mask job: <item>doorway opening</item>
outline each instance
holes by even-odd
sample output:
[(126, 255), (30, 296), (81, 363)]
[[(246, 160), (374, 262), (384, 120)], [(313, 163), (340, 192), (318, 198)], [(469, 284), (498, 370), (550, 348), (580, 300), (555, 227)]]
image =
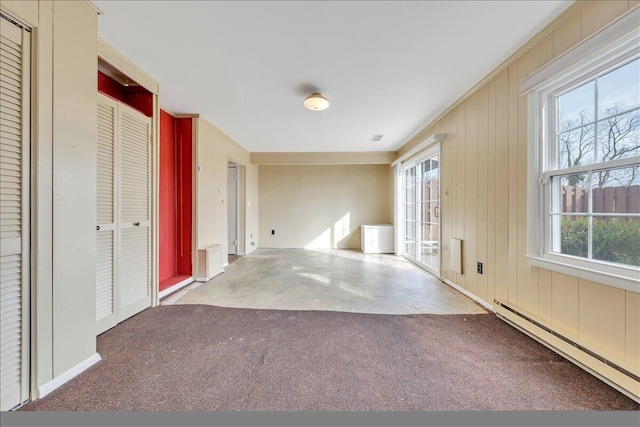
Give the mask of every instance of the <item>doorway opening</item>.
[(227, 190), (228, 192), (227, 198), (228, 202), (227, 206), (228, 210), (228, 255), (231, 256), (238, 255), (238, 236), (239, 232), (238, 228), (239, 224), (238, 217), (238, 165), (229, 162), (228, 167), (228, 178), (227, 182), (228, 186)]
[(232, 160), (228, 160), (227, 177), (227, 252), (228, 257), (227, 264), (232, 262), (241, 256), (245, 254), (245, 199), (246, 195), (245, 188), (245, 167), (242, 165)]
[(403, 236), (401, 248), (402, 255), (440, 278), (440, 178), (439, 143), (414, 160), (402, 165), (402, 212)]

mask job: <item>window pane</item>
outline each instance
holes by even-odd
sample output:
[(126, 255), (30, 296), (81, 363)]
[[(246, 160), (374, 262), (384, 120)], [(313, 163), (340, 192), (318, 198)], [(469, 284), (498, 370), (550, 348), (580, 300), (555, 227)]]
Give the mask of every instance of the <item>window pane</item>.
[(588, 255), (588, 217), (578, 217), (562, 216), (560, 222), (560, 252), (563, 254), (572, 255), (586, 258)]
[(415, 168), (412, 167), (404, 172), (405, 184), (405, 186), (409, 186), (413, 185), (415, 178)]
[(416, 180), (417, 183), (421, 182), (423, 174), (422, 168), (422, 164), (417, 164), (413, 169), (415, 174)]
[(420, 227), (421, 234), (420, 239), (423, 243), (427, 243), (431, 244), (438, 240), (438, 224), (432, 223), (423, 223)]
[(426, 221), (425, 217), (428, 215), (428, 210), (427, 212), (428, 206), (424, 203), (417, 203), (416, 206), (417, 211), (417, 215), (416, 220), (419, 221)]
[(405, 188), (405, 203), (412, 203), (415, 201), (414, 197), (415, 193), (414, 191), (414, 187), (413, 185)]
[(640, 218), (611, 217), (593, 218), (593, 258), (599, 260), (631, 265), (640, 266)]
[(415, 205), (413, 204), (409, 204), (405, 206), (405, 219), (408, 220), (414, 220), (415, 218)]
[(438, 161), (436, 156), (424, 162), (424, 181), (433, 179), (437, 177)]
[(595, 89), (595, 81), (591, 81), (558, 97), (558, 133), (560, 133), (594, 121)]
[(406, 227), (405, 231), (405, 235), (407, 239), (411, 240), (415, 240), (416, 236), (416, 229), (415, 222), (411, 221), (407, 221), (405, 227)]
[(599, 113), (600, 117), (605, 117), (636, 108), (640, 106), (640, 58), (617, 69), (599, 78), (598, 83)]
[(437, 270), (439, 269), (438, 248), (438, 224), (424, 224), (421, 226), (422, 232), (420, 248), (418, 255), (418, 259), (425, 264)]
[(418, 203), (418, 215), (417, 220), (423, 222), (427, 222), (429, 219), (429, 209), (430, 207), (428, 202), (423, 202), (425, 203)]
[(425, 201), (438, 201), (438, 180), (431, 178), (423, 183), (423, 196)]
[(422, 242), (426, 240), (429, 240), (430, 234), (430, 224), (428, 223), (420, 223), (419, 226), (419, 231), (420, 235), (418, 236), (418, 240)]
[(422, 181), (419, 188), (420, 196), (420, 200), (425, 201), (429, 200), (430, 194), (430, 189), (429, 182), (427, 181)]
[(572, 130), (558, 135), (559, 163), (558, 167), (563, 168), (591, 164), (594, 162), (594, 151), (595, 129), (594, 125), (587, 126)]
[(600, 213), (640, 213), (640, 165), (637, 166), (593, 172), (592, 179), (592, 188), (593, 212)]
[(608, 161), (622, 158), (626, 158), (640, 155), (640, 110), (636, 110), (631, 112), (608, 118), (598, 123), (598, 161)]
[(416, 247), (415, 241), (407, 239), (406, 237), (405, 242), (405, 252), (410, 255), (415, 256), (415, 245)]
[(554, 182), (559, 179), (559, 194), (555, 193), (558, 198), (556, 208), (553, 213), (588, 213), (588, 207), (587, 174), (575, 174), (571, 175), (566, 175), (553, 178)]

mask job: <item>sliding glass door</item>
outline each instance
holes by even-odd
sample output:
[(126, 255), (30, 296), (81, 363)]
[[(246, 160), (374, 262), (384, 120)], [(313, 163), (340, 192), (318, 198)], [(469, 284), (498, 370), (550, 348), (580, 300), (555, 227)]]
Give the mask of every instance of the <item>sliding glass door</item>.
[(439, 277), (440, 265), (440, 223), (439, 219), (440, 213), (439, 183), (440, 179), (439, 164), (439, 146), (430, 148), (426, 153), (410, 163), (403, 165), (403, 210), (404, 234), (403, 255), (418, 263)]

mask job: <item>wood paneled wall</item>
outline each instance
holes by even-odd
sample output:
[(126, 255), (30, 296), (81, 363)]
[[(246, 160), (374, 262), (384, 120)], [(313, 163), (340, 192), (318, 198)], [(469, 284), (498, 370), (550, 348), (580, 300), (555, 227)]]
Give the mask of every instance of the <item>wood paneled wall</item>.
[[(636, 5), (638, 1), (590, 1), (578, 3), (569, 9), (562, 19), (554, 23), (525, 51), (492, 76), (399, 150), (401, 156), (433, 133), (447, 133), (442, 145), (442, 276), (491, 304), (496, 299), (508, 302), (541, 323), (558, 331), (636, 374), (640, 373), (639, 343), (640, 331), (640, 294), (533, 267), (525, 260), (527, 237), (527, 98), (520, 95), (520, 82), (527, 75), (563, 53)], [(463, 275), (457, 274), (449, 267), (449, 241), (452, 236), (463, 240)], [(484, 275), (476, 274), (476, 261), (484, 262)]]

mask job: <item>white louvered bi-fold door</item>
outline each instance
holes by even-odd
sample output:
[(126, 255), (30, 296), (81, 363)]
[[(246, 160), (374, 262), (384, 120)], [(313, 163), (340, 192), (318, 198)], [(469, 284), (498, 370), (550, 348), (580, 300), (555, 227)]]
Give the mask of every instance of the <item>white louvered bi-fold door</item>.
[(96, 275), (96, 315), (98, 333), (110, 328), (118, 323), (116, 306), (117, 296), (116, 251), (116, 169), (116, 130), (117, 102), (103, 95), (98, 94), (98, 106), (97, 115), (98, 121), (97, 144), (97, 248)]
[(150, 159), (151, 119), (131, 108), (103, 95), (98, 93), (98, 114), (97, 253), (96, 284), (97, 334), (102, 332), (151, 305), (150, 270)]
[(27, 400), (29, 391), (29, 303), (29, 184), (30, 162), (29, 158), (30, 124), (30, 32), (0, 17), (0, 344), (0, 410), (6, 411)]
[(119, 242), (118, 267), (120, 284), (119, 295), (119, 322), (150, 306), (151, 302), (150, 271), (150, 194), (151, 177), (150, 162), (151, 119), (125, 105), (119, 104), (119, 110), (119, 176), (120, 180), (119, 217), (119, 227), (120, 231)]

